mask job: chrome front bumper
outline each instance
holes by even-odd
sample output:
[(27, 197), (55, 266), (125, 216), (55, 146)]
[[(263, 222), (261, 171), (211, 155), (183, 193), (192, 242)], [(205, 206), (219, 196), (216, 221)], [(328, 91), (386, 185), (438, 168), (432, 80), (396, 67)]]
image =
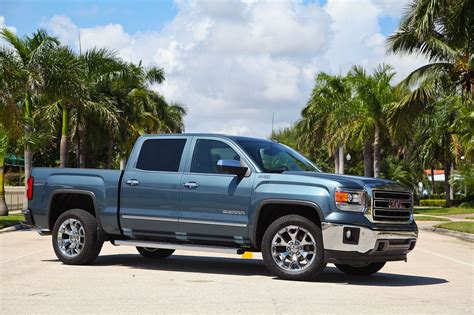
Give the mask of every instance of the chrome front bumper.
[[(366, 227), (329, 223), (322, 223), (323, 244), (326, 251), (350, 252), (368, 255), (385, 255), (398, 254), (405, 255), (414, 248), (417, 240), (418, 234), (418, 230), (410, 231), (373, 230)], [(357, 241), (348, 242), (345, 233), (348, 229), (359, 232)]]

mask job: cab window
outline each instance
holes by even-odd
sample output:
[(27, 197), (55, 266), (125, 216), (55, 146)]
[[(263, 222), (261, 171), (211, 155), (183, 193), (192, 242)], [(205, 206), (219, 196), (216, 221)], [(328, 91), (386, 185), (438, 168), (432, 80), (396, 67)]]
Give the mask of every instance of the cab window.
[(198, 139), (196, 142), (193, 155), (190, 172), (195, 173), (219, 173), (217, 170), (217, 162), (222, 159), (233, 160), (240, 160), (240, 156), (228, 145), (221, 141), (216, 140), (212, 140)]

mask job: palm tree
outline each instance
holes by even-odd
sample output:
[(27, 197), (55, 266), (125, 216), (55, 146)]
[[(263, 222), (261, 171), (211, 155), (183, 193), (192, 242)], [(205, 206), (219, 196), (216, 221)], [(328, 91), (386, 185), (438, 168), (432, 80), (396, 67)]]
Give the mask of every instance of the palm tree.
[[(359, 107), (358, 113), (351, 121), (349, 125), (350, 134), (359, 141), (364, 141), (364, 161), (369, 160), (370, 145), (368, 143), (368, 139), (373, 139), (373, 167), (374, 177), (380, 177), (381, 173), (381, 164), (382, 160), (381, 156), (382, 138), (383, 134), (388, 135), (386, 124), (386, 120), (388, 108), (397, 98), (391, 85), (395, 73), (392, 67), (382, 64), (375, 69), (372, 75), (368, 75), (362, 67), (355, 66), (350, 70), (348, 76), (355, 90), (356, 100)], [(364, 175), (367, 176), (369, 172), (367, 165), (369, 163), (364, 163)], [(373, 133), (372, 137), (368, 134)]]
[[(125, 158), (131, 150), (135, 139), (140, 135), (147, 132), (162, 132), (179, 131), (185, 128), (182, 119), (186, 112), (182, 106), (176, 104), (171, 106), (167, 104), (164, 98), (150, 88), (154, 84), (159, 84), (163, 82), (165, 78), (163, 69), (155, 67), (148, 68), (143, 66), (141, 62), (138, 65), (128, 64), (126, 70), (118, 76), (115, 76), (108, 87), (106, 92), (115, 102), (120, 113), (119, 122), (119, 132), (116, 137), (122, 139), (119, 143), (119, 150), (121, 158), (120, 164), (122, 169), (125, 165)], [(108, 161), (112, 160), (109, 156)]]
[[(84, 97), (86, 90), (84, 85), (81, 80), (82, 67), (80, 62), (72, 50), (67, 47), (58, 47), (51, 52), (45, 61), (47, 85), (45, 89), (46, 101), (50, 103), (46, 108), (45, 113), (51, 113), (51, 110), (55, 108), (61, 112), (61, 129), (60, 152), (60, 167), (67, 167), (69, 128), (71, 111), (75, 105), (83, 102)], [(42, 119), (51, 119), (52, 116), (44, 115)]]
[(59, 43), (57, 39), (48, 35), (45, 30), (37, 30), (31, 37), (27, 36), (22, 39), (9, 30), (7, 28), (0, 30), (0, 36), (9, 44), (9, 48), (1, 47), (2, 63), (2, 68), (7, 67), (14, 67), (16, 71), (7, 71), (16, 75), (8, 80), (15, 83), (7, 84), (10, 89), (2, 92), (2, 96), (7, 99), (5, 103), (11, 103), (11, 98), (15, 95), (22, 95), (21, 105), (24, 118), (24, 140), (25, 178), (29, 177), (32, 165), (33, 149), (35, 144), (34, 137), (34, 128), (33, 113), (35, 106), (35, 102), (41, 95), (45, 86), (43, 61)]
[(114, 98), (109, 92), (111, 87), (118, 80), (123, 80), (124, 74), (129, 68), (117, 56), (116, 52), (112, 50), (104, 48), (93, 48), (80, 55), (79, 58), (83, 66), (84, 71), (81, 78), (86, 86), (87, 95), (77, 108), (75, 119), (75, 128), (74, 132), (76, 139), (76, 153), (79, 158), (78, 163), (79, 167), (85, 167), (86, 161), (87, 144), (86, 137), (86, 129), (89, 127), (101, 126), (105, 127), (109, 140), (117, 136), (120, 116), (118, 104)]
[[(427, 57), (430, 63), (417, 69), (401, 82), (400, 87), (411, 87), (412, 89), (393, 109), (389, 117), (395, 130), (402, 130), (412, 124), (418, 114), (432, 111), (434, 104), (441, 102), (451, 102), (450, 96), (460, 95), (463, 106), (457, 109), (458, 113), (452, 113), (448, 116), (450, 125), (454, 123), (455, 119), (459, 112), (468, 111), (467, 116), (474, 115), (471, 104), (474, 97), (474, 3), (470, 0), (449, 1), (445, 0), (416, 0), (411, 3), (409, 9), (399, 25), (399, 29), (388, 39), (388, 49), (392, 52), (402, 54), (410, 54), (414, 53)], [(444, 163), (446, 203), (449, 207), (451, 189), (448, 178), (451, 171), (453, 154), (452, 147), (447, 144), (454, 138), (461, 138), (463, 143), (468, 145), (469, 141), (474, 138), (474, 132), (472, 128), (456, 131), (451, 128), (445, 130), (443, 137), (445, 153), (441, 159)]]
[(419, 54), (429, 59), (430, 63), (415, 70), (403, 81), (407, 84), (420, 85), (420, 81), (430, 80), (434, 78), (444, 77), (449, 79), (449, 84), (460, 87), (464, 94), (469, 97), (474, 98), (474, 4), (472, 0), (449, 1), (445, 0), (415, 0), (411, 3), (396, 32), (388, 38), (388, 50), (395, 53), (406, 54)]
[(6, 150), (7, 150), (9, 140), (9, 136), (2, 124), (1, 126), (0, 124), (0, 216), (7, 216), (8, 214), (8, 207), (6, 203), (5, 197), (4, 180), (4, 166), (5, 156), (7, 152)]
[(351, 90), (346, 78), (339, 76), (334, 76), (321, 72), (316, 77), (316, 84), (307, 105), (302, 112), (302, 117), (296, 126), (300, 134), (300, 146), (308, 148), (318, 146), (325, 143), (330, 154), (334, 155), (335, 167), (335, 172), (344, 174), (344, 147), (347, 137), (347, 129), (342, 128), (349, 118), (352, 99)]
[(93, 128), (104, 128), (109, 132), (117, 131), (118, 119), (118, 112), (112, 99), (100, 91), (100, 87), (109, 83), (111, 76), (124, 69), (121, 63), (115, 56), (115, 52), (105, 49), (91, 49), (81, 56), (77, 56), (68, 47), (62, 47), (54, 52), (48, 61), (49, 71), (48, 89), (49, 103), (41, 108), (42, 117), (48, 121), (52, 129), (56, 130), (57, 126), (61, 125), (60, 160), (60, 167), (67, 167), (68, 145), (69, 140), (75, 139), (75, 151), (78, 158), (77, 167), (85, 167), (86, 137), (86, 126)]

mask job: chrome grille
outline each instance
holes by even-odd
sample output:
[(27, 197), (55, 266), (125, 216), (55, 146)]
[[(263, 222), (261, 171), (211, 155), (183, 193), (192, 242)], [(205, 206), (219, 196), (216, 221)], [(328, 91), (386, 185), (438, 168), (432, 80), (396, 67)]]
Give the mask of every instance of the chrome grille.
[(396, 222), (410, 222), (412, 213), (412, 195), (410, 192), (406, 192), (382, 190), (374, 190), (372, 193), (372, 210), (373, 221)]

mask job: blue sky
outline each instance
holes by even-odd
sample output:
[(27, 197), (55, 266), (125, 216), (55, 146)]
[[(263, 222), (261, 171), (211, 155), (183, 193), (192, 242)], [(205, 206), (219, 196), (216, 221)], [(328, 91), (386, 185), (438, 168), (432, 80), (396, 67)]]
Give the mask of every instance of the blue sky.
[[(92, 27), (100, 24), (119, 23), (124, 26), (125, 31), (133, 33), (148, 30), (159, 30), (173, 19), (178, 11), (177, 5), (171, 0), (159, 0), (155, 1), (149, 0), (127, 1), (123, 0), (93, 1), (87, 1), (69, 0), (71, 1), (57, 0), (42, 1), (34, 0), (2, 0), (0, 3), (0, 15), (3, 15), (11, 25), (15, 26), (19, 34), (28, 34), (36, 30), (42, 23), (46, 19), (55, 15), (67, 15), (81, 27)], [(385, 16), (380, 19), (380, 24), (383, 34), (387, 35), (393, 32), (396, 28), (399, 21), (398, 17)], [(326, 4), (326, 0), (316, 1), (322, 5)]]
[(21, 0), (2, 0), (0, 6), (0, 14), (4, 15), (8, 23), (16, 27), (19, 34), (31, 33), (46, 19), (56, 15), (67, 15), (82, 27), (92, 27), (99, 24), (120, 23), (129, 32), (137, 32), (145, 30), (159, 30), (175, 16), (177, 12), (177, 8), (173, 1), (99, 1), (60, 1), (56, 0), (45, 1), (31, 0), (27, 1)]
[(390, 63), (397, 72), (396, 81), (405, 76), (425, 61), (409, 56), (394, 56), (386, 53), (386, 39), (396, 28), (408, 0), (288, 0), (268, 1), (240, 0), (110, 1), (44, 1), (0, 0), (0, 27), (9, 27), (21, 35), (30, 34), (41, 26), (77, 51), (80, 32), (82, 49), (104, 46), (114, 50), (125, 60), (163, 67), (166, 74), (166, 82), (154, 88), (171, 102), (179, 102), (187, 107), (186, 130), (192, 132), (217, 132), (267, 137), (271, 131), (271, 114), (275, 113), (275, 128), (287, 127), (295, 122), (308, 99), (314, 83), (314, 76), (317, 72), (344, 73), (353, 65), (362, 65), (370, 71), (380, 63)]

